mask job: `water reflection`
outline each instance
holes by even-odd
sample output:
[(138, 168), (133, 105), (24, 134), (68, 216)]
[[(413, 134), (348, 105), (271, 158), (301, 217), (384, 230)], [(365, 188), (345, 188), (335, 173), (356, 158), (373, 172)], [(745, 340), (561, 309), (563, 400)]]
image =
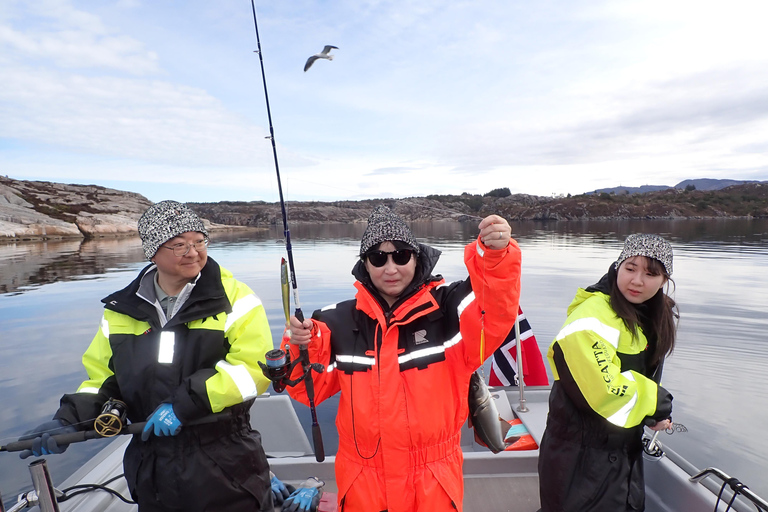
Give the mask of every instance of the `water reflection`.
[(27, 242), (11, 243), (0, 245), (0, 293), (19, 293), (32, 288), (60, 281), (65, 281), (103, 274), (114, 268), (134, 263), (144, 258), (138, 237), (124, 239), (112, 239), (65, 241)]
[[(543, 244), (552, 249), (582, 247), (598, 250), (602, 247), (620, 246), (627, 234), (635, 233), (657, 233), (673, 241), (676, 251), (719, 252), (725, 247), (738, 246), (738, 250), (725, 257), (740, 258), (739, 253), (762, 252), (768, 244), (768, 219), (739, 220), (630, 220), (557, 222), (553, 221), (512, 223), (515, 236), (521, 243)], [(103, 274), (145, 260), (138, 237), (74, 241), (21, 242), (0, 244), (0, 294), (22, 292), (26, 289), (56, 282)], [(290, 227), (293, 243), (336, 244), (341, 241), (355, 245), (361, 238), (365, 227), (364, 223), (347, 224), (297, 224)], [(477, 233), (477, 222), (432, 221), (412, 223), (412, 230), (419, 240), (440, 246), (459, 246), (474, 238)], [(284, 236), (282, 229), (272, 226), (267, 230), (253, 231), (213, 232), (211, 236), (213, 244), (219, 243), (232, 248), (260, 242), (282, 249)], [(716, 254), (712, 257), (722, 258), (723, 254)]]

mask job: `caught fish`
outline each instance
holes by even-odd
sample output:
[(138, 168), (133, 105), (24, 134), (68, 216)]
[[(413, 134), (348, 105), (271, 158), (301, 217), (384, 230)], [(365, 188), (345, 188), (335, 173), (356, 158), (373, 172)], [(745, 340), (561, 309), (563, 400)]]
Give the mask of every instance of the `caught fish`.
[(494, 453), (504, 451), (506, 446), (504, 437), (509, 428), (509, 424), (504, 420), (500, 418), (496, 405), (486, 384), (478, 372), (474, 372), (470, 380), (468, 401), (469, 409), (469, 418), (477, 437)]
[(290, 316), (289, 308), (290, 310), (289, 283), (289, 274), (287, 262), (284, 257), (281, 260), (281, 280), (282, 302), (285, 318), (288, 323)]

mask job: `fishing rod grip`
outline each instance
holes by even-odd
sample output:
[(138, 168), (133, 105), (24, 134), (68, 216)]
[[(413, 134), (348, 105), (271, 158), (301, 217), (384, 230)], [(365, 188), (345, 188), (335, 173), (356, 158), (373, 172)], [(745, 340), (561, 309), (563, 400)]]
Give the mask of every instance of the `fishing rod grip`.
[[(84, 441), (100, 437), (95, 430), (89, 430), (87, 431), (79, 431), (70, 433), (51, 435), (50, 437), (55, 440), (59, 444), (70, 444)], [(30, 439), (12, 442), (6, 445), (0, 447), (0, 451), (14, 452), (32, 449), (37, 438), (36, 437)]]
[(313, 424), (312, 429), (313, 443), (315, 451), (315, 457), (318, 462), (322, 462), (325, 458), (323, 441), (321, 432), (319, 424)]
[[(99, 438), (112, 437), (115, 436), (102, 436), (95, 430), (87, 430), (71, 433), (50, 435), (58, 444), (71, 444)], [(12, 442), (6, 445), (0, 447), (0, 452), (5, 451), (14, 452), (32, 449), (36, 438), (32, 438), (27, 440)], [(231, 413), (222, 412), (222, 413), (213, 414), (187, 423), (186, 426), (192, 426), (211, 423), (227, 418), (231, 417)], [(136, 423), (131, 423), (123, 427), (117, 435), (134, 435), (142, 433), (147, 422), (138, 422)]]
[[(302, 366), (305, 370), (306, 366), (310, 364), (308, 355), (308, 350), (307, 345), (299, 345), (299, 351), (302, 356), (306, 355), (302, 362)], [(296, 308), (294, 312), (294, 316), (299, 320), (299, 322), (303, 324), (304, 318), (303, 312), (300, 308)]]

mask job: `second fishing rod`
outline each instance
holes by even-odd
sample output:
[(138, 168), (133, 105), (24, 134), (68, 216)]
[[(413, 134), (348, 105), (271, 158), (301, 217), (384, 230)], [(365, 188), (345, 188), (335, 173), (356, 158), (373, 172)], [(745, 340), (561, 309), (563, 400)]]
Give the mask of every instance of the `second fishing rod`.
[[(322, 437), (314, 401), (314, 387), (311, 371), (322, 371), (322, 365), (310, 364), (308, 350), (305, 345), (300, 345), (300, 357), (291, 365), (287, 350), (281, 355), (282, 349), (274, 350), (267, 354), (267, 365), (261, 367), (264, 373), (273, 382), (273, 386), (277, 392), (282, 391), (286, 385), (292, 386), (304, 381), (312, 419), (312, 434), (316, 460), (321, 463), (325, 458)], [(288, 227), (287, 214), (282, 188), (273, 126), (263, 59), (254, 0), (251, 0), (254, 26), (257, 42), (257, 52), (259, 59), (269, 125), (271, 143), (276, 174), (282, 217), (291, 286), (293, 293), (295, 307), (294, 316), (303, 323), (304, 317), (300, 304), (293, 257), (290, 232)], [(293, 381), (289, 379), (292, 369), (298, 362), (302, 365), (302, 377)]]

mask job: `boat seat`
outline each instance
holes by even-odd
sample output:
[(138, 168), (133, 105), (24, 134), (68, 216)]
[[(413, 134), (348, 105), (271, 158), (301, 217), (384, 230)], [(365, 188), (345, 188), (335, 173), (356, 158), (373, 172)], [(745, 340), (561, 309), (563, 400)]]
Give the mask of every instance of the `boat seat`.
[(277, 395), (263, 394), (256, 398), (251, 409), (251, 426), (262, 435), (262, 445), (268, 457), (293, 457), (313, 455), (314, 451), (295, 412), (289, 396), (285, 395)]

